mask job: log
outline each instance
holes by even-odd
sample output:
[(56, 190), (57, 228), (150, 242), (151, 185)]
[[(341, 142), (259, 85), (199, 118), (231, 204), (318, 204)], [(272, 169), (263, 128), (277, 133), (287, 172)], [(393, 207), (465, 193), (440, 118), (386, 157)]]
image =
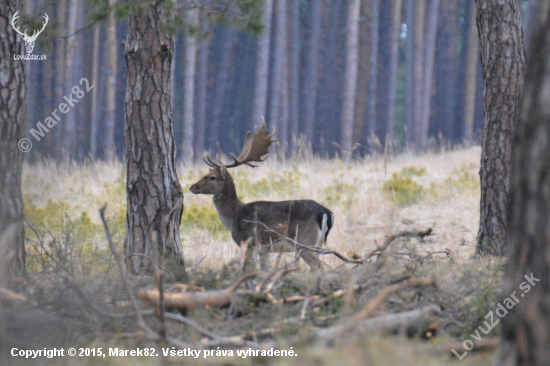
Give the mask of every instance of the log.
[(422, 308), (406, 312), (381, 316), (368, 319), (358, 324), (358, 330), (362, 332), (372, 332), (387, 335), (405, 335), (410, 338), (424, 334), (429, 331), (432, 335), (436, 334), (439, 328), (439, 322), (440, 308), (436, 305), (430, 305)]
[[(241, 283), (250, 278), (255, 276), (257, 274), (249, 274), (242, 277), (233, 285), (223, 290), (219, 290), (195, 292), (171, 293), (164, 293), (164, 301), (165, 309), (170, 310), (190, 310), (199, 308), (205, 306), (222, 306), (229, 305), (235, 295), (235, 291)], [(159, 293), (158, 289), (140, 289), (139, 294), (140, 298), (149, 306), (156, 306), (159, 301)]]
[(12, 303), (12, 304), (25, 302), (27, 300), (25, 296), (18, 294), (4, 288), (0, 288), (0, 302), (3, 302)]

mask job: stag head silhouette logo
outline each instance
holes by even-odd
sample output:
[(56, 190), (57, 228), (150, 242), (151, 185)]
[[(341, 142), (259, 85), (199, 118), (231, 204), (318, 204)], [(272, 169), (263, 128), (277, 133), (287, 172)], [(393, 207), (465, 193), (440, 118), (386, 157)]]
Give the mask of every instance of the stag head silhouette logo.
[(44, 17), (45, 21), (44, 21), (41, 29), (33, 31), (32, 35), (28, 35), (26, 30), (23, 32), (20, 31), (18, 25), (17, 27), (15, 23), (17, 18), (19, 18), (18, 11), (13, 16), (11, 24), (14, 30), (21, 35), (24, 42), (25, 42), (26, 54), (32, 54), (37, 37), (40, 35), (45, 28), (47, 24), (49, 19), (47, 14), (45, 13)]

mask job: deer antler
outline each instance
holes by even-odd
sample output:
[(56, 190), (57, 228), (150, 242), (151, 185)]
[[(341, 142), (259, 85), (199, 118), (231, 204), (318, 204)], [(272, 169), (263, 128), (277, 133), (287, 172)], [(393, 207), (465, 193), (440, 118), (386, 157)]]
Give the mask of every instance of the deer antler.
[(229, 154), (233, 157), (234, 162), (228, 165), (223, 164), (218, 159), (218, 162), (214, 162), (209, 156), (207, 152), (203, 155), (203, 159), (206, 164), (214, 168), (219, 168), (222, 166), (229, 168), (236, 167), (244, 164), (253, 167), (258, 167), (251, 162), (261, 162), (267, 160), (267, 156), (263, 159), (261, 158), (269, 153), (269, 148), (272, 143), (278, 141), (278, 139), (273, 139), (275, 131), (271, 134), (269, 134), (264, 120), (261, 126), (255, 126), (253, 133), (249, 132), (247, 133), (244, 145), (242, 150), (238, 157), (231, 153)]
[(33, 36), (32, 34), (31, 38), (37, 38), (38, 35), (43, 32), (43, 31), (48, 23), (49, 19), (48, 15), (45, 13), (44, 17), (45, 21), (43, 22), (42, 29), (40, 31), (36, 30), (33, 31)]
[(12, 20), (11, 24), (15, 31), (21, 35), (25, 41), (28, 41), (35, 40), (38, 36), (45, 28), (49, 20), (49, 16), (45, 13), (44, 17), (45, 21), (43, 22), (42, 29), (38, 31), (39, 30), (34, 30), (32, 35), (31, 36), (27, 35), (27, 31), (26, 29), (24, 33), (20, 31), (18, 26), (16, 26), (15, 22), (19, 17), (18, 12), (17, 10), (12, 19)]
[(26, 34), (26, 29), (24, 34), (19, 29), (19, 27), (15, 25), (16, 19), (19, 18), (18, 11), (15, 11), (17, 12), (13, 15), (11, 24), (14, 30), (23, 37), (28, 37)]

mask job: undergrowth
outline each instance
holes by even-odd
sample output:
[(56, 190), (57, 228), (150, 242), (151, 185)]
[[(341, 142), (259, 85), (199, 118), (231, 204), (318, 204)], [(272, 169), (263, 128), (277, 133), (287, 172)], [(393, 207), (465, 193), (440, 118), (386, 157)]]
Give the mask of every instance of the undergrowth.
[(385, 182), (382, 188), (384, 197), (394, 203), (400, 206), (405, 206), (415, 204), (424, 198), (427, 192), (425, 188), (416, 182), (410, 177), (410, 172), (405, 170), (398, 173), (393, 173), (390, 179)]

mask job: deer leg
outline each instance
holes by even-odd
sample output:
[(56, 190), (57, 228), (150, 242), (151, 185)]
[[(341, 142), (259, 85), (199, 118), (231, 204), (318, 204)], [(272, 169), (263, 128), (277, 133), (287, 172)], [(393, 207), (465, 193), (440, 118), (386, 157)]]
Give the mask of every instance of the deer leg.
[(322, 268), (322, 262), (318, 259), (318, 254), (308, 250), (302, 250), (300, 254), (301, 258), (309, 265), (312, 271), (316, 271)]
[(269, 252), (265, 252), (263, 253), (259, 253), (260, 267), (262, 271), (267, 271), (269, 268)]

